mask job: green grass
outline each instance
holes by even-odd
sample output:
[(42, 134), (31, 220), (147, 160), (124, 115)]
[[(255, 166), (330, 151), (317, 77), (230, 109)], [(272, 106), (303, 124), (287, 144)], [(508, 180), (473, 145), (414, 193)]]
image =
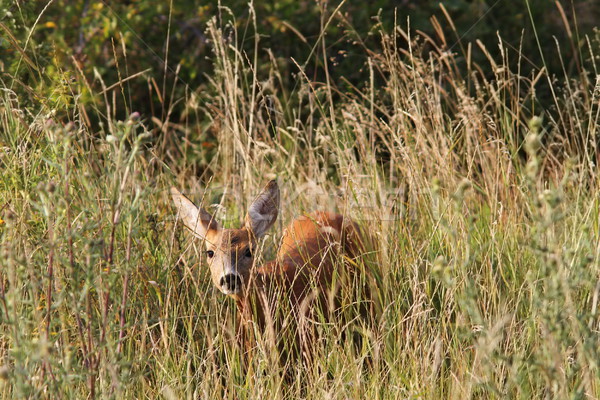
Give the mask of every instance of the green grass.
[[(128, 86), (119, 84), (105, 94), (94, 92), (80, 75), (71, 84), (42, 78), (35, 89), (3, 77), (0, 106), (0, 398), (340, 398), (455, 398), (596, 398), (600, 396), (598, 316), (600, 250), (597, 139), (599, 134), (600, 94), (594, 79), (599, 38), (590, 38), (578, 73), (589, 79), (520, 74), (522, 63), (489, 55), (490, 64), (474, 65), (463, 53), (425, 44), (399, 25), (393, 32), (380, 31), (381, 49), (368, 53), (372, 79), (360, 89), (327, 80), (313, 83), (301, 70), (293, 88), (283, 87), (276, 63), (264, 66), (235, 46), (216, 22), (208, 28), (214, 66), (209, 93), (192, 92), (176, 102), (185, 104), (185, 115), (161, 126), (134, 113), (123, 122), (114, 117)], [(345, 212), (369, 230), (375, 241), (366, 263), (380, 275), (377, 294), (381, 307), (368, 331), (364, 354), (339, 337), (339, 327), (323, 328), (325, 340), (316, 347), (313, 365), (292, 364), (292, 382), (284, 381), (267, 337), (261, 338), (250, 366), (244, 370), (235, 340), (234, 304), (212, 287), (199, 244), (175, 220), (167, 189), (171, 184), (185, 189), (196, 202), (224, 206), (211, 209), (230, 226), (239, 223), (250, 200), (271, 177), (277, 176), (283, 193), (280, 221), (265, 240), (264, 258), (273, 254), (284, 226), (303, 211), (320, 208)], [(550, 108), (541, 110), (535, 90), (551, 82)], [(196, 115), (204, 124), (188, 124), (186, 115)], [(468, 51), (490, 52), (474, 43)], [(409, 46), (398, 47), (399, 37), (407, 37)], [(35, 90), (55, 97), (35, 97)]]

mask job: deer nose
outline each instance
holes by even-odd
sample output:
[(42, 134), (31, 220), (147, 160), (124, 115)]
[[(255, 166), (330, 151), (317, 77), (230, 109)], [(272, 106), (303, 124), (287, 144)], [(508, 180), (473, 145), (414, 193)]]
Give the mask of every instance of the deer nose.
[(236, 273), (231, 273), (223, 276), (220, 281), (220, 285), (223, 291), (224, 291), (228, 294), (233, 294), (237, 293), (241, 290), (242, 286), (242, 280), (240, 276)]

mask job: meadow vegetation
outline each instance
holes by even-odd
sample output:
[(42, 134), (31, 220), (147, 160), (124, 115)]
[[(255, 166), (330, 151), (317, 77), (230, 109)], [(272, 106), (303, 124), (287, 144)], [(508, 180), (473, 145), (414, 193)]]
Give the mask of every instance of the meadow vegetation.
[[(523, 2), (513, 19), (486, 20), (498, 10), (483, 2), (399, 2), (396, 11), (384, 0), (365, 7), (345, 3), (278, 1), (269, 7), (237, 2), (203, 7), (166, 2), (51, 2), (43, 3), (14, 1), (0, 14), (0, 309), (0, 398), (237, 398), (341, 399), (600, 398), (600, 315), (600, 206), (598, 166), (600, 159), (600, 35), (596, 2)], [(291, 364), (293, 380), (284, 380), (283, 367), (273, 360), (267, 336), (258, 338), (256, 355), (245, 369), (235, 339), (235, 305), (211, 285), (202, 247), (176, 220), (167, 188), (177, 186), (216, 215), (228, 227), (239, 225), (248, 205), (268, 180), (277, 177), (283, 202), (277, 225), (262, 242), (264, 260), (274, 254), (284, 225), (307, 210), (328, 209), (350, 215), (376, 239), (363, 260), (366, 268), (376, 272), (378, 310), (359, 350), (340, 336), (341, 327), (326, 323), (312, 364)]]

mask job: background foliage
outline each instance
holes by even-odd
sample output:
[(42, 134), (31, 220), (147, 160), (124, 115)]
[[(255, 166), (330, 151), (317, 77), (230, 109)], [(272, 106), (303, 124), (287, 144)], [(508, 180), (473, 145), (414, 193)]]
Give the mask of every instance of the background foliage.
[[(545, 0), (534, 0), (521, 2), (460, 0), (443, 2), (413, 1), (378, 1), (359, 3), (348, 1), (337, 4), (317, 1), (286, 1), (260, 2), (249, 9), (245, 1), (199, 4), (188, 2), (141, 1), (109, 2), (87, 0), (42, 2), (5, 1), (0, 17), (13, 39), (5, 37), (0, 44), (3, 71), (22, 85), (23, 94), (35, 92), (52, 101), (64, 100), (60, 90), (40, 82), (62, 80), (65, 86), (61, 91), (69, 91), (68, 84), (76, 81), (90, 89), (82, 94), (85, 102), (102, 90), (102, 82), (109, 86), (124, 76), (141, 75), (127, 81), (127, 92), (117, 96), (114, 112), (121, 120), (134, 111), (163, 120), (169, 114), (169, 120), (178, 123), (190, 122), (185, 103), (178, 100), (194, 92), (201, 105), (210, 102), (211, 88), (210, 79), (215, 70), (207, 28), (209, 21), (215, 17), (227, 41), (257, 60), (259, 79), (268, 79), (271, 62), (277, 65), (282, 87), (293, 92), (300, 65), (309, 79), (322, 82), (328, 73), (328, 83), (343, 92), (350, 85), (363, 89), (368, 81), (367, 56), (381, 50), (379, 28), (390, 33), (396, 25), (411, 29), (414, 38), (420, 32), (426, 35), (422, 52), (431, 51), (431, 45), (457, 54), (457, 66), (465, 71), (467, 59), (481, 63), (486, 55), (476, 47), (468, 54), (467, 44), (480, 40), (497, 63), (507, 62), (513, 67), (522, 56), (521, 74), (528, 76), (544, 67), (550, 76), (567, 74), (571, 78), (582, 78), (581, 64), (587, 56), (585, 36), (593, 33), (600, 11), (600, 5), (591, 0), (556, 3)], [(24, 52), (44, 70), (37, 71), (23, 61), (12, 40), (28, 45)], [(549, 88), (539, 85), (540, 97), (549, 106)], [(90, 123), (98, 124), (104, 116), (90, 115)], [(398, 37), (398, 46), (408, 48), (406, 38)], [(562, 57), (542, 56), (555, 53), (559, 47)], [(261, 47), (254, 48), (259, 34)], [(499, 33), (504, 54), (500, 54)], [(281, 96), (284, 103), (290, 96)], [(327, 60), (327, 72), (322, 61)]]

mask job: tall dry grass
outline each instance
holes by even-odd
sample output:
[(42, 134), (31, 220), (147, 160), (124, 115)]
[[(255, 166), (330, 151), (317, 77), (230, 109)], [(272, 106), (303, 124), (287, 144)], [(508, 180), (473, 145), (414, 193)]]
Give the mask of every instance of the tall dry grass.
[[(577, 79), (547, 75), (543, 69), (524, 74), (526, 60), (499, 43), (499, 55), (479, 43), (453, 47), (441, 33), (435, 38), (419, 36), (400, 25), (387, 32), (380, 27), (381, 51), (364, 50), (370, 79), (361, 89), (341, 82), (310, 80), (299, 63), (294, 90), (285, 87), (276, 61), (266, 67), (239, 47), (239, 40), (214, 21), (208, 28), (214, 63), (208, 93), (188, 92), (182, 121), (165, 120), (160, 131), (134, 113), (125, 121), (114, 121), (115, 97), (126, 90), (125, 85), (114, 86), (115, 95), (91, 93), (83, 80), (66, 91), (63, 102), (25, 102), (4, 82), (0, 104), (0, 219), (0, 395), (4, 398), (435, 398), (598, 398), (599, 199), (597, 192), (597, 143), (600, 109), (597, 73), (598, 38), (588, 38)], [(263, 258), (273, 254), (284, 224), (307, 209), (322, 208), (344, 212), (362, 224), (376, 240), (365, 262), (379, 273), (377, 295), (382, 307), (364, 338), (362, 353), (340, 338), (338, 327), (326, 327), (312, 365), (292, 365), (293, 383), (286, 382), (265, 338), (258, 341), (257, 357), (244, 369), (234, 336), (234, 305), (211, 287), (199, 243), (175, 226), (166, 188), (173, 183), (185, 188), (193, 199), (209, 206), (228, 225), (235, 225), (265, 181), (276, 175), (281, 183), (283, 204), (278, 225), (265, 240)], [(209, 149), (196, 137), (204, 131), (216, 135), (216, 146)], [(537, 91), (550, 86), (550, 107), (542, 110)], [(87, 114), (102, 116), (101, 131), (89, 129)], [(470, 61), (473, 52), (485, 52), (490, 63), (478, 65)], [(325, 35), (316, 43), (314, 55), (331, 68), (318, 52), (328, 45)], [(209, 122), (201, 126), (187, 125), (186, 114)], [(195, 162), (210, 153), (210, 164), (201, 171)], [(95, 98), (93, 103), (82, 102), (82, 94)], [(261, 51), (260, 37), (255, 35), (255, 50)]]

